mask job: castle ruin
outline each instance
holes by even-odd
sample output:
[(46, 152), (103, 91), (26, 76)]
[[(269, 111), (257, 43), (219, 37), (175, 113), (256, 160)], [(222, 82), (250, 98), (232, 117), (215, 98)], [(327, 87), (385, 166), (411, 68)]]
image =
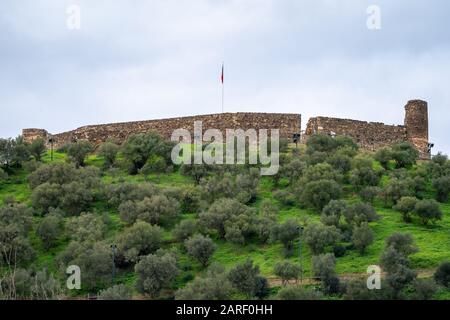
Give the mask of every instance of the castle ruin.
[[(28, 142), (41, 137), (49, 145), (51, 140), (56, 149), (68, 143), (86, 139), (97, 146), (111, 137), (118, 142), (123, 142), (131, 135), (148, 132), (152, 130), (169, 139), (174, 129), (186, 129), (193, 132), (194, 121), (203, 121), (203, 131), (212, 128), (224, 131), (228, 129), (280, 129), (280, 137), (290, 139), (296, 134), (301, 134), (301, 114), (263, 113), (224, 113), (216, 114), (143, 121), (84, 126), (74, 130), (57, 134), (49, 134), (45, 129), (23, 129), (22, 133), (24, 140)], [(405, 119), (403, 125), (387, 125), (382, 123), (324, 117), (316, 117), (310, 118), (302, 137), (303, 142), (313, 134), (319, 133), (348, 136), (354, 139), (362, 149), (374, 151), (382, 147), (389, 146), (397, 142), (407, 141), (413, 144), (419, 151), (421, 159), (429, 159), (430, 155), (428, 136), (428, 109), (427, 102), (420, 100), (410, 100), (405, 107)]]

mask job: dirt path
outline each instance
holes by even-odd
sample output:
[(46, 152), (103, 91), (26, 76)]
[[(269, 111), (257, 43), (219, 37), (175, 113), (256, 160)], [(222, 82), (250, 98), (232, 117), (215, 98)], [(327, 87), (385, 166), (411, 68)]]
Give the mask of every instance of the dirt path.
[[(357, 279), (367, 279), (368, 274), (364, 273), (347, 273), (339, 275), (340, 281), (347, 281)], [(432, 277), (436, 269), (419, 269), (415, 271), (418, 273), (418, 278), (427, 278)], [(310, 285), (319, 284), (320, 282), (313, 278), (305, 277), (301, 284), (306, 285)], [(268, 278), (270, 286), (282, 286), (282, 280), (279, 278)], [(296, 282), (292, 280), (288, 284), (300, 284), (300, 280)], [(387, 274), (383, 273), (381, 275), (383, 279)]]

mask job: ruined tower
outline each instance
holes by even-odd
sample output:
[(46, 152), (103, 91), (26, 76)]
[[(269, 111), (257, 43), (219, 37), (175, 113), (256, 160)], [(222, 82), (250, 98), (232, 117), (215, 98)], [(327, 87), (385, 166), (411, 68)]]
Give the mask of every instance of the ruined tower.
[(406, 131), (407, 140), (410, 142), (419, 150), (421, 159), (429, 159), (430, 156), (428, 134), (428, 105), (426, 101), (418, 100), (411, 100), (406, 104), (405, 109), (405, 119), (404, 124)]

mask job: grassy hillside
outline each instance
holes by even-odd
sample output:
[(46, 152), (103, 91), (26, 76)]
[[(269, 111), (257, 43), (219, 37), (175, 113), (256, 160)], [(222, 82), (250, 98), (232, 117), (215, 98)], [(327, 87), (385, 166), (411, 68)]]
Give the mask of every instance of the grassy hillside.
[[(419, 271), (419, 278), (429, 278), (442, 261), (450, 260), (450, 203), (439, 203), (440, 208), (443, 213), (442, 220), (426, 225), (421, 224), (415, 216), (410, 224), (403, 221), (400, 214), (392, 208), (386, 207), (382, 199), (377, 198), (374, 203), (374, 208), (381, 218), (369, 224), (374, 233), (374, 241), (362, 256), (357, 250), (347, 250), (343, 256), (336, 259), (336, 271), (343, 280), (366, 274), (367, 266), (380, 264), (380, 256), (385, 247), (386, 238), (396, 232), (411, 234), (419, 251), (410, 256), (412, 268)], [(299, 264), (299, 240), (295, 240), (293, 255), (286, 257), (281, 242), (272, 242), (264, 244), (252, 239), (244, 245), (234, 243), (212, 236), (217, 248), (210, 260), (216, 262), (229, 269), (250, 259), (259, 267), (262, 275), (268, 278), (274, 294), (281, 285), (274, 271), (275, 265), (281, 261), (287, 260)], [(96, 155), (89, 155), (86, 161), (86, 166), (94, 166), (102, 170), (101, 180), (104, 185), (109, 185), (127, 182), (139, 184), (149, 181), (161, 190), (173, 187), (185, 189), (197, 185), (191, 176), (182, 175), (178, 168), (172, 173), (150, 174), (146, 177), (142, 174), (130, 175), (125, 167), (119, 165), (111, 170), (103, 170), (104, 159)], [(282, 178), (277, 185), (271, 177), (260, 177), (256, 198), (247, 205), (258, 210), (264, 200), (269, 201), (280, 209), (276, 219), (281, 223), (290, 219), (295, 219), (306, 225), (314, 221), (320, 222), (320, 215), (317, 211), (297, 204), (287, 205), (282, 203), (273, 195), (279, 190), (288, 190), (292, 192), (287, 178)], [(198, 220), (197, 212), (182, 212), (175, 222), (163, 229), (164, 248), (172, 250), (177, 254), (180, 273), (167, 291), (163, 291), (161, 298), (170, 297), (173, 291), (183, 286), (200, 274), (205, 273), (205, 269), (187, 253), (182, 244), (174, 242), (172, 231), (176, 224), (183, 220)], [(33, 227), (28, 237), (32, 247), (36, 253), (35, 258), (24, 267), (39, 270), (45, 268), (64, 284), (64, 275), (55, 263), (55, 258), (68, 247), (70, 240), (67, 234), (59, 238), (51, 248), (46, 249), (41, 238), (36, 234), (36, 229), (43, 217), (36, 212), (33, 216)], [(27, 181), (31, 171), (23, 167), (11, 169), (8, 177), (0, 183), (0, 207), (5, 199), (11, 198), (32, 208), (31, 196), (33, 191)], [(106, 212), (110, 219), (104, 239), (105, 243), (114, 243), (118, 235), (125, 229), (126, 225), (121, 219), (117, 209), (111, 209), (105, 201), (97, 200), (90, 205), (89, 211), (99, 214)], [(133, 289), (137, 276), (132, 267), (118, 268), (115, 282), (125, 284)], [(302, 249), (303, 278), (312, 279), (312, 254), (309, 247), (303, 242)], [(360, 202), (359, 195), (349, 183), (345, 182), (343, 186), (344, 192), (342, 198), (349, 203)], [(55, 151), (53, 163), (63, 163), (67, 161), (67, 154)], [(385, 171), (381, 178), (380, 187), (386, 185), (391, 178), (390, 171)], [(89, 290), (84, 289), (79, 291), (66, 291), (67, 295), (84, 297)], [(450, 299), (450, 292), (441, 288), (435, 298)], [(435, 192), (428, 182), (425, 192), (427, 198), (435, 198)], [(50, 155), (48, 151), (41, 160), (45, 165), (50, 163)], [(416, 171), (419, 165), (415, 165), (407, 169), (409, 173)], [(381, 164), (374, 160), (372, 168), (379, 169)], [(71, 217), (64, 217), (66, 225)], [(347, 241), (342, 241), (342, 245), (348, 245)], [(3, 274), (8, 270), (3, 266)], [(124, 159), (119, 156), (119, 163)], [(137, 290), (132, 294), (138, 296)], [(101, 285), (97, 290), (106, 287)]]

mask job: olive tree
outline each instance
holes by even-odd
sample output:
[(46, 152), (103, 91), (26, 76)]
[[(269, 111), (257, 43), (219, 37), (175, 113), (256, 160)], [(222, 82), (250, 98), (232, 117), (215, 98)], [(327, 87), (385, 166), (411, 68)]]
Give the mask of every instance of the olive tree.
[(338, 183), (333, 180), (320, 180), (316, 181), (313, 181), (306, 184), (300, 198), (300, 202), (308, 207), (320, 211), (332, 200), (335, 200), (340, 198), (342, 192), (341, 188)]
[(301, 269), (297, 264), (294, 264), (288, 261), (283, 261), (285, 262), (280, 262), (275, 265), (274, 271), (275, 275), (276, 275), (282, 279), (282, 283), (284, 287), (285, 286), (290, 282), (288, 281), (293, 279), (297, 282)]
[(178, 242), (183, 242), (187, 239), (189, 238), (196, 233), (197, 229), (198, 229), (196, 221), (192, 220), (184, 220), (175, 226), (175, 227), (172, 232), (173, 238)]
[(81, 166), (82, 168), (85, 164), (85, 160), (88, 154), (92, 152), (93, 151), (93, 147), (91, 143), (87, 141), (83, 140), (72, 143), (70, 143), (67, 147), (67, 154), (70, 161), (74, 163), (77, 168)]
[(296, 220), (290, 219), (283, 223), (274, 225), (272, 229), (270, 238), (272, 242), (276, 241), (280, 241), (283, 245), (285, 250), (285, 255), (288, 256), (292, 254), (294, 244), (294, 240), (299, 237), (300, 228)]
[(252, 218), (257, 216), (254, 209), (250, 208), (234, 199), (224, 199), (226, 198), (217, 200), (210, 206), (208, 210), (200, 213), (199, 217), (200, 225), (205, 229), (217, 232), (220, 238), (224, 239), (228, 237), (229, 240), (233, 240), (241, 241), (253, 231), (251, 229), (256, 226), (249, 224)]
[(334, 245), (341, 239), (341, 235), (338, 229), (334, 226), (326, 226), (320, 223), (312, 223), (306, 227), (304, 231), (303, 238), (304, 242), (308, 245), (312, 253), (316, 255), (324, 252), (326, 248)]
[(147, 294), (154, 298), (160, 294), (161, 290), (168, 287), (173, 281), (179, 272), (176, 259), (172, 254), (168, 253), (158, 255), (156, 254), (151, 254), (143, 257), (135, 266), (135, 270), (137, 277), (136, 287), (139, 292)]
[(445, 287), (450, 288), (450, 263), (449, 261), (445, 261), (441, 263), (437, 269), (434, 274), (434, 280)]
[(353, 229), (352, 237), (352, 241), (356, 249), (358, 249), (361, 255), (364, 255), (365, 251), (365, 250), (369, 245), (373, 243), (374, 239), (374, 235), (373, 232), (368, 225), (367, 222), (364, 222), (360, 225), (355, 225)]
[(425, 199), (417, 202), (414, 209), (414, 213), (418, 216), (422, 223), (422, 224), (427, 225), (430, 221), (434, 223), (437, 220), (441, 220), (443, 215), (438, 203), (435, 200)]
[(156, 252), (161, 246), (163, 242), (163, 231), (159, 226), (155, 226), (143, 221), (138, 221), (130, 227), (126, 229), (118, 236), (117, 243), (118, 251), (119, 255), (124, 257), (125, 261), (133, 263), (137, 262), (140, 256), (147, 255)]
[(119, 207), (119, 211), (121, 219), (128, 224), (132, 224), (138, 220), (141, 220), (153, 224), (170, 224), (179, 214), (179, 205), (178, 201), (169, 198), (164, 195), (156, 195), (149, 197), (147, 197), (140, 201), (124, 201)]
[(393, 208), (398, 211), (402, 214), (403, 221), (406, 222), (411, 222), (411, 215), (414, 213), (415, 207), (419, 200), (417, 198), (408, 196), (406, 197), (402, 197)]
[(437, 192), (436, 197), (438, 201), (443, 203), (447, 202), (449, 198), (450, 188), (450, 175), (446, 175), (448, 176), (444, 176), (434, 179), (432, 183)]
[(174, 297), (178, 300), (226, 300), (230, 299), (233, 289), (231, 284), (227, 277), (227, 274), (224, 268), (218, 265), (214, 264), (209, 267), (209, 268), (205, 276), (197, 276), (194, 280), (190, 282), (183, 288), (177, 290)]
[(291, 301), (296, 300), (304, 300), (308, 301), (315, 300), (320, 300), (322, 297), (320, 293), (316, 291), (309, 289), (304, 288), (304, 286), (296, 285), (291, 285), (289, 286), (284, 287), (277, 293), (277, 298), (281, 300), (287, 300)]
[(261, 288), (260, 284), (262, 279), (264, 279), (260, 274), (259, 266), (253, 264), (253, 261), (247, 260), (246, 262), (238, 264), (228, 272), (228, 278), (234, 288), (247, 295), (249, 298), (257, 296)]
[(120, 147), (116, 144), (110, 141), (107, 141), (100, 145), (99, 149), (98, 150), (98, 155), (101, 156), (104, 160), (104, 168), (109, 168), (113, 166), (115, 164), (118, 152), (119, 152)]
[(81, 283), (82, 289), (92, 290), (99, 286), (103, 285), (111, 280), (112, 264), (111, 265), (112, 258), (110, 246), (104, 243), (87, 241), (81, 242), (73, 241), (69, 243), (66, 249), (57, 256), (57, 262), (64, 276), (68, 265), (76, 265), (80, 267), (81, 275)]
[(208, 263), (210, 258), (216, 249), (216, 246), (212, 240), (208, 237), (198, 234), (193, 236), (185, 241), (185, 246), (188, 254), (200, 262), (204, 268)]
[(118, 284), (120, 285), (115, 285), (99, 292), (98, 297), (99, 300), (130, 300), (132, 297), (131, 291), (127, 286), (123, 284)]
[(55, 213), (49, 214), (42, 219), (37, 228), (36, 233), (41, 239), (44, 245), (45, 249), (49, 249), (54, 244), (57, 239), (61, 237), (64, 231), (64, 222), (62, 216), (57, 212), (53, 212)]
[(43, 139), (39, 138), (34, 140), (28, 145), (28, 149), (32, 157), (33, 156), (34, 157), (36, 161), (41, 161), (43, 155), (47, 149), (45, 143)]

